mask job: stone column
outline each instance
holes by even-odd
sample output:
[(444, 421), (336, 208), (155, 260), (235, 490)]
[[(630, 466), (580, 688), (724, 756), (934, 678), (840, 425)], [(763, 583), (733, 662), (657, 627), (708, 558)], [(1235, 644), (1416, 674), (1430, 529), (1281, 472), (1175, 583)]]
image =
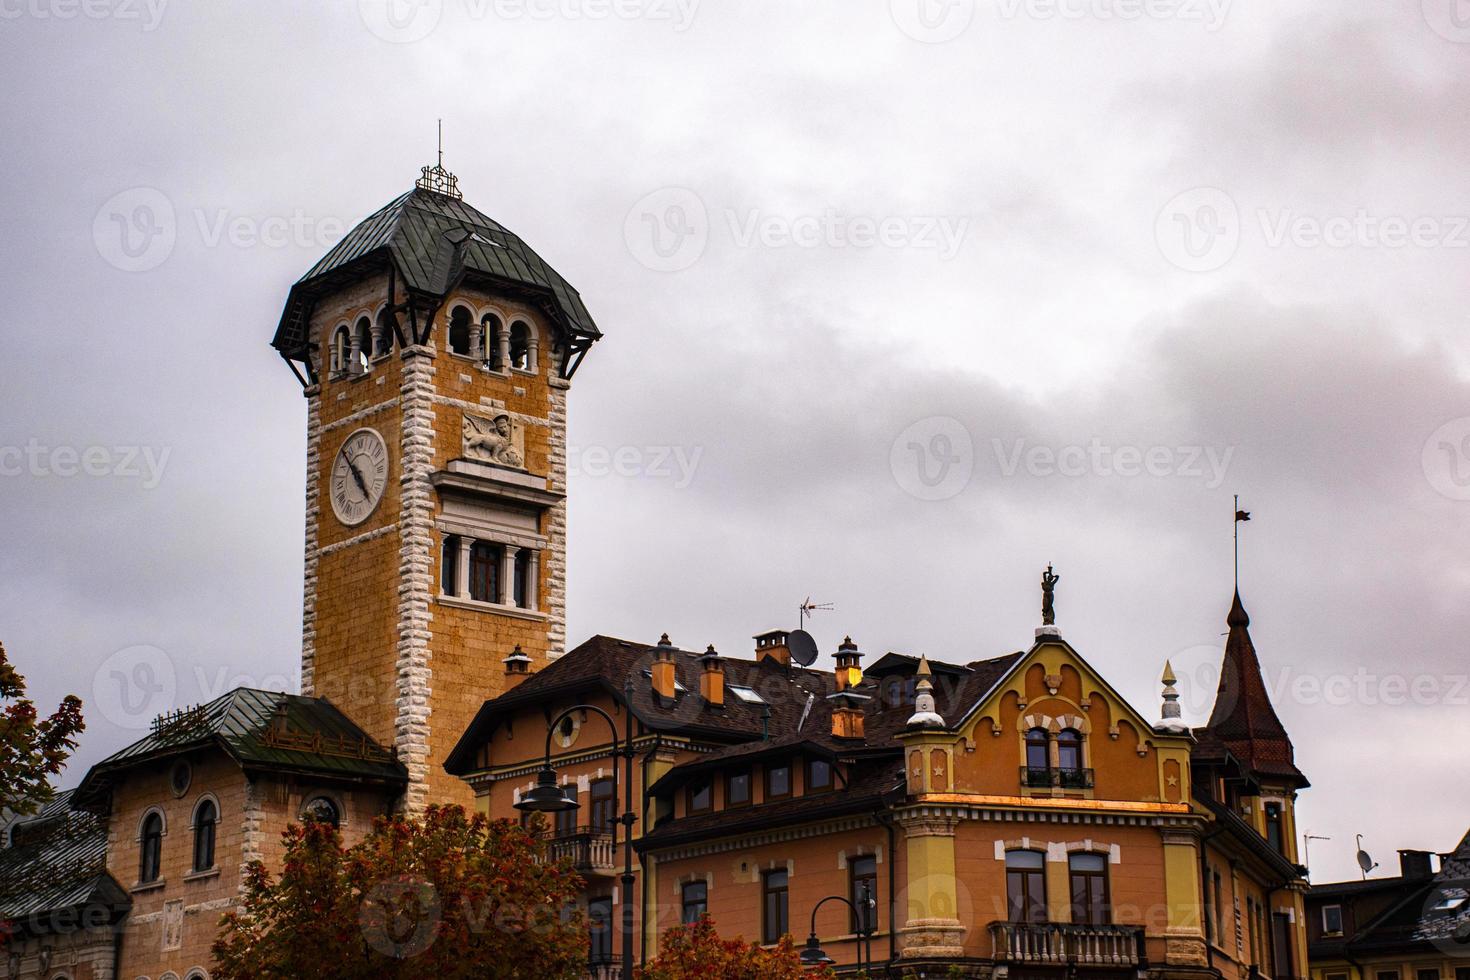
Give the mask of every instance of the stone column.
[(457, 596), (466, 599), (470, 597), (470, 562), (472, 549), (477, 542), (472, 538), (461, 536), (457, 559), (457, 566), (455, 582)]
[(318, 544), (318, 527), (321, 506), (320, 495), (321, 433), (320, 384), (311, 386), (304, 391), (307, 402), (307, 439), (303, 603), (301, 666), (300, 682), (303, 696), (314, 696), (315, 641), (317, 620), (316, 599), (319, 563)]
[(958, 886), (955, 857), (955, 821), (949, 817), (922, 816), (905, 821), (903, 826), (906, 849), (908, 909), (906, 922), (901, 931), (903, 943), (901, 954), (903, 958), (941, 958), (963, 956), (965, 930), (959, 919)]
[(345, 367), (349, 374), (362, 374), (362, 367), (360, 359), (361, 351), (361, 337), (359, 331), (354, 327), (350, 327), (348, 334), (348, 363)]
[(485, 360), (484, 351), (481, 346), (482, 328), (481, 324), (477, 321), (472, 320), (468, 327), (468, 354), (479, 362)]
[(527, 568), (527, 607), (530, 611), (539, 609), (539, 603), (537, 593), (539, 577), (540, 552), (532, 549), (529, 553)]
[(1204, 967), (1207, 963), (1207, 956), (1202, 909), (1199, 844), (1197, 837), (1188, 831), (1164, 830), (1161, 834), (1162, 841), (1167, 915), (1165, 957), (1170, 966)]
[(516, 547), (507, 543), (502, 549), (501, 564), (501, 585), (499, 601), (505, 605), (514, 606), (514, 574)]
[(508, 326), (502, 326), (498, 334), (498, 354), (502, 371), (509, 371), (510, 367), (510, 330)]
[(536, 330), (532, 329), (529, 335), (528, 343), (527, 368), (532, 374), (538, 372), (539, 356), (539, 337)]

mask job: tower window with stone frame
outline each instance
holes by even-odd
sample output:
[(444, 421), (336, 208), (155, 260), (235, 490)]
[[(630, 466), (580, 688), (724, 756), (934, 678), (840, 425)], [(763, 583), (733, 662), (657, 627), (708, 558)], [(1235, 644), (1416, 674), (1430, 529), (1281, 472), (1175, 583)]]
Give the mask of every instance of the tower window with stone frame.
[(374, 348), (373, 330), (370, 318), (364, 315), (358, 319), (354, 327), (353, 332), (356, 341), (357, 359), (355, 364), (348, 365), (350, 369), (360, 372), (365, 372), (370, 369)]
[(476, 542), (470, 550), (469, 587), (470, 598), (477, 601), (493, 603), (500, 601), (501, 586), (500, 579), (501, 557), (501, 546), (486, 542)]
[(492, 313), (486, 313), (481, 320), (481, 339), (491, 370), (496, 371), (505, 371), (505, 365), (500, 353), (501, 340), (504, 326), (499, 317)]
[(530, 567), (532, 559), (532, 552), (528, 549), (523, 548), (517, 550), (515, 554), (513, 572), (514, 577), (512, 595), (514, 605), (523, 609), (531, 609), (530, 582)]
[(1281, 804), (1276, 802), (1269, 802), (1264, 805), (1265, 825), (1265, 837), (1273, 849), (1279, 853), (1284, 853), (1284, 847), (1285, 839), (1283, 831), (1283, 817)]
[(460, 537), (456, 535), (445, 535), (441, 552), (441, 593), (450, 596), (457, 595), (459, 584), (457, 580), (460, 549), (463, 545)]

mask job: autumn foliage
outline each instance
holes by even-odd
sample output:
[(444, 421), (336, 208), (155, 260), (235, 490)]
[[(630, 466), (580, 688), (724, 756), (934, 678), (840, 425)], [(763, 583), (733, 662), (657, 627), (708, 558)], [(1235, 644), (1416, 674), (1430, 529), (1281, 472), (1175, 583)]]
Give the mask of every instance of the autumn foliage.
[(581, 886), (581, 879), (566, 865), (543, 861), (542, 847), (527, 830), (512, 822), (468, 815), (458, 806), (430, 806), (421, 821), (380, 817), (367, 839), (346, 850), (336, 829), (322, 822), (290, 827), (284, 834), (285, 860), (278, 879), (257, 862), (248, 868), (242, 911), (226, 913), (214, 950), (216, 980), (296, 980), (314, 977), (338, 980), (498, 978), (509, 980), (556, 980), (581, 976), (587, 960), (587, 936), (582, 918), (565, 914)]
[(811, 980), (833, 977), (829, 969), (803, 967), (788, 935), (773, 947), (752, 946), (741, 939), (722, 939), (715, 930), (713, 920), (705, 915), (692, 925), (671, 927), (661, 935), (657, 956), (644, 967), (635, 971), (636, 980), (766, 980)]
[(8, 661), (4, 649), (0, 644), (0, 810), (22, 815), (32, 814), (53, 796), (49, 778), (58, 773), (77, 744), (75, 736), (84, 730), (80, 699), (69, 694), (48, 718), (40, 719), (34, 703), (25, 697), (25, 680)]

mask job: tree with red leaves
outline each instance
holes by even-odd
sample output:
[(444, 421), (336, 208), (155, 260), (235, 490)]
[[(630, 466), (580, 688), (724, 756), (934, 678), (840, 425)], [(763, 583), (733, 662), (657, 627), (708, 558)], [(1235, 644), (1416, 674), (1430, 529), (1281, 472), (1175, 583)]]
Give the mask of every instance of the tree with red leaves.
[(657, 955), (648, 965), (635, 971), (635, 980), (707, 980), (714, 977), (723, 980), (810, 980), (833, 977), (828, 968), (807, 968), (800, 963), (799, 954), (787, 935), (773, 947), (751, 946), (741, 939), (726, 940), (717, 935), (712, 918), (703, 916), (693, 924), (674, 926), (662, 934)]
[(77, 743), (76, 736), (84, 730), (80, 699), (72, 695), (66, 696), (56, 711), (41, 721), (34, 703), (26, 697), (26, 682), (8, 661), (4, 647), (0, 644), (0, 810), (22, 815), (32, 814), (53, 797), (50, 777), (59, 773)]
[(224, 915), (222, 931), (213, 948), (216, 980), (323, 977), (339, 980), (501, 978), (508, 980), (555, 980), (580, 977), (586, 968), (588, 950), (584, 919), (567, 913), (583, 883), (567, 864), (549, 861), (532, 831), (510, 821), (469, 815), (459, 806), (430, 806), (421, 820), (379, 817), (367, 839), (347, 850), (332, 825), (311, 821), (284, 831), (285, 860), (278, 879), (256, 861), (247, 870), (243, 908)]

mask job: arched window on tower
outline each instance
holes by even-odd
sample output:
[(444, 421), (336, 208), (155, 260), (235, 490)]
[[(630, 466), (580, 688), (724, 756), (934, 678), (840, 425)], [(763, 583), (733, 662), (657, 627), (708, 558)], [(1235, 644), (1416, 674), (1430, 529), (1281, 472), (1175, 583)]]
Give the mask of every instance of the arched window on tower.
[(523, 321), (517, 321), (511, 325), (510, 344), (510, 354), (511, 366), (518, 370), (530, 370), (530, 344), (531, 334), (530, 327)]
[(348, 355), (350, 344), (350, 334), (347, 325), (341, 325), (334, 332), (330, 347), (329, 373), (334, 375), (347, 371)]
[(357, 320), (354, 329), (357, 352), (357, 362), (356, 366), (359, 371), (366, 371), (369, 367), (373, 349), (373, 331), (370, 318), (365, 315)]
[(214, 867), (216, 835), (218, 815), (216, 806), (212, 799), (205, 798), (196, 806), (193, 824), (194, 835), (193, 864), (192, 871), (197, 872), (208, 871)]
[(391, 353), (395, 344), (394, 318), (389, 309), (385, 308), (377, 314), (374, 333), (373, 357), (385, 356)]
[(484, 359), (488, 361), (492, 370), (504, 370), (500, 352), (500, 344), (504, 327), (502, 322), (496, 315), (488, 313), (482, 317), (482, 340), (484, 348)]
[(163, 820), (160, 813), (153, 811), (146, 815), (142, 824), (140, 836), (140, 855), (139, 884), (146, 884), (159, 880), (161, 865), (161, 839), (163, 835)]
[(470, 329), (472, 317), (470, 312), (465, 306), (456, 306), (452, 311), (449, 323), (448, 340), (449, 348), (452, 353), (464, 356), (471, 356)]

